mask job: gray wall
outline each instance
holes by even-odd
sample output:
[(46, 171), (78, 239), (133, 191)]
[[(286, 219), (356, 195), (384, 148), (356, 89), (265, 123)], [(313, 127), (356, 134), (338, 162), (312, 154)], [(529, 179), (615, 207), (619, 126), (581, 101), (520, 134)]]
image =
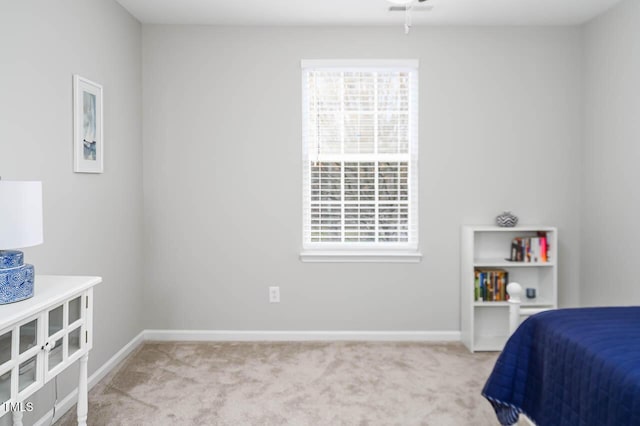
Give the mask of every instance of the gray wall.
[[(96, 291), (96, 337), (89, 368), (92, 373), (144, 328), (262, 330), (459, 330), (459, 226), (466, 223), (488, 223), (503, 209), (515, 210), (522, 222), (551, 224), (560, 227), (560, 305), (637, 303), (640, 287), (627, 279), (634, 276), (631, 261), (640, 203), (633, 185), (639, 178), (633, 164), (638, 152), (638, 99), (640, 3), (628, 0), (583, 28), (415, 28), (407, 38), (400, 28), (253, 28), (142, 26), (112, 0), (54, 1), (0, 2), (0, 175), (6, 178), (43, 180), (45, 191), (45, 244), (25, 251), (41, 274), (101, 274), (106, 280)], [(304, 264), (297, 259), (301, 246), (301, 126), (300, 59), (335, 58), (420, 58), (420, 241), (424, 260), (419, 264)], [(72, 174), (72, 76), (75, 72), (105, 85), (105, 175)], [(51, 407), (50, 386), (35, 396), (37, 409), (27, 423)], [(76, 385), (75, 368), (61, 377), (61, 398)], [(267, 286), (281, 286), (282, 303), (268, 304)], [(601, 283), (614, 282), (634, 297)]]
[[(461, 224), (491, 223), (496, 214), (508, 208), (520, 215), (522, 223), (556, 224), (560, 232), (560, 303), (565, 306), (578, 304), (581, 161), (581, 33), (579, 28), (414, 28), (407, 38), (400, 27), (354, 28), (239, 28), (235, 27), (143, 26), (144, 187), (145, 213), (146, 328), (180, 329), (288, 330), (459, 330), (459, 236)], [(301, 246), (301, 59), (334, 58), (420, 58), (420, 241), (424, 260), (419, 264), (303, 264), (297, 259)], [(280, 285), (282, 303), (268, 304), (267, 286)]]
[[(45, 244), (25, 251), (28, 261), (34, 263), (38, 274), (81, 275), (102, 275), (105, 281), (95, 291), (95, 338), (89, 364), (91, 374), (141, 331), (142, 268), (141, 77), (141, 25), (113, 0), (0, 1), (0, 175), (5, 179), (42, 181), (44, 190)], [(101, 175), (74, 174), (72, 158), (72, 76), (74, 72), (104, 85), (105, 155), (105, 173)], [(36, 411), (25, 416), (25, 424), (30, 424), (51, 408), (53, 389), (48, 386), (34, 396)], [(77, 385), (77, 365), (60, 379), (60, 400)]]
[(585, 132), (582, 225), (581, 302), (586, 305), (640, 304), (640, 284), (637, 271), (638, 245), (640, 234), (640, 192), (638, 188), (640, 173), (638, 162), (640, 153), (640, 1), (626, 0), (605, 14), (591, 22), (585, 29), (585, 111), (584, 128)]

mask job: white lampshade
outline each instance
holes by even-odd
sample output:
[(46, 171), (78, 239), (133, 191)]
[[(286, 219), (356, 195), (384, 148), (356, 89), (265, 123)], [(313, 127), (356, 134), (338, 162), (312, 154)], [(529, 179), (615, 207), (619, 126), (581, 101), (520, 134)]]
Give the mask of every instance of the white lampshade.
[(41, 182), (29, 182), (0, 180), (0, 250), (9, 249), (18, 249), (37, 245), (43, 243), (42, 186)]

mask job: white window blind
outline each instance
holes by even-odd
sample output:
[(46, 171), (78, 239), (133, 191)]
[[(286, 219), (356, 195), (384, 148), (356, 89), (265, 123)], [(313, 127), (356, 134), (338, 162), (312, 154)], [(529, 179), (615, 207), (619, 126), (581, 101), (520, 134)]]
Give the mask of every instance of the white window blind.
[(369, 61), (365, 62), (325, 61), (303, 61), (303, 246), (305, 250), (416, 251), (418, 246), (418, 169), (418, 82), (417, 61)]

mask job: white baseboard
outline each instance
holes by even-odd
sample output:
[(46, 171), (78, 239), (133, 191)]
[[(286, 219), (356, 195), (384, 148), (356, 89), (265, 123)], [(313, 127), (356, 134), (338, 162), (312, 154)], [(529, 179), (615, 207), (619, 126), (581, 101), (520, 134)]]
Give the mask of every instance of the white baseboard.
[[(454, 331), (244, 331), (222, 330), (143, 330), (88, 378), (88, 389), (92, 388), (144, 341), (288, 341), (355, 341), (422, 342), (445, 342), (460, 341), (460, 331)], [(77, 388), (56, 404), (56, 415), (57, 419), (64, 415), (77, 401)], [(43, 426), (50, 422), (53, 411), (52, 409), (34, 424), (34, 426)]]
[[(142, 331), (122, 348), (88, 378), (88, 389), (91, 389), (122, 361), (145, 340), (145, 331)], [(77, 387), (63, 399), (56, 404), (56, 421), (62, 416), (77, 402)], [(43, 426), (49, 424), (53, 413), (53, 409), (35, 422), (34, 426)]]
[(145, 330), (145, 340), (158, 341), (391, 341), (442, 342), (460, 341), (460, 331), (454, 331), (244, 331), (222, 330)]

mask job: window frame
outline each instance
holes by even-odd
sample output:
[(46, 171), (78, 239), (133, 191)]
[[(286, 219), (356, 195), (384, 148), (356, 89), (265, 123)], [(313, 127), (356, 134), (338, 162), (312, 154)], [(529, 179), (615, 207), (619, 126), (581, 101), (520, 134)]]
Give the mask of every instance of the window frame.
[[(411, 263), (420, 262), (422, 258), (419, 248), (418, 150), (418, 107), (419, 87), (418, 82), (419, 60), (390, 59), (392, 60), (301, 60), (302, 98), (302, 242), (301, 260), (305, 262), (394, 262)], [(409, 93), (409, 115), (408, 192), (409, 242), (387, 243), (374, 242), (370, 243), (356, 242), (350, 243), (346, 242), (334, 243), (308, 241), (308, 233), (310, 226), (311, 185), (309, 159), (308, 122), (309, 124), (308, 107), (307, 72), (312, 70), (335, 71), (363, 71), (388, 70), (409, 71), (411, 86)], [(344, 198), (340, 205), (345, 206)], [(376, 204), (381, 201), (376, 199)]]

